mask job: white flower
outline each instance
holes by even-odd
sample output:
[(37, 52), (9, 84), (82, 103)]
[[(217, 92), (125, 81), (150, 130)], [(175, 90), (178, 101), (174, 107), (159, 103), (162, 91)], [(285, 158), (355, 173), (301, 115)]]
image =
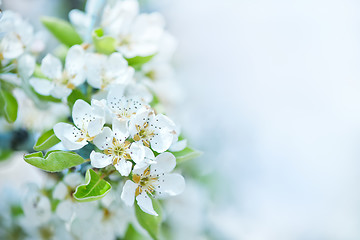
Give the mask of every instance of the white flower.
[(129, 0), (119, 1), (113, 6), (111, 5), (106, 5), (104, 10), (102, 22), (101, 24), (107, 34), (109, 34), (117, 40), (117, 50), (123, 54), (128, 58), (131, 58), (137, 56), (148, 56), (154, 54), (158, 51), (160, 41), (164, 31), (164, 19), (159, 13), (143, 14), (138, 15), (139, 9), (137, 1)]
[(161, 198), (180, 194), (185, 189), (185, 183), (184, 179), (180, 174), (170, 173), (174, 168), (176, 164), (176, 160), (173, 154), (166, 152), (159, 155), (155, 158), (155, 163), (147, 167), (133, 171), (132, 180), (127, 180), (122, 190), (121, 198), (127, 206), (132, 206), (136, 197), (139, 207), (145, 212), (152, 215), (159, 215), (153, 210), (152, 202), (149, 196), (159, 197)]
[(45, 103), (43, 108), (40, 108), (38, 103), (29, 98), (22, 89), (16, 88), (13, 93), (17, 100), (19, 109), (18, 114), (16, 121), (14, 125), (20, 128), (25, 128), (39, 133), (49, 129), (53, 127), (60, 119), (69, 114), (69, 108), (62, 103), (50, 103), (52, 102)]
[(143, 143), (144, 146), (150, 147), (155, 151), (160, 153), (166, 151), (171, 145), (173, 141), (174, 137), (176, 133), (175, 128), (176, 127), (172, 120), (162, 114), (155, 115), (154, 111), (147, 109), (142, 109), (129, 121), (129, 131), (134, 141)]
[(79, 218), (86, 219), (90, 217), (94, 211), (95, 207), (94, 202), (82, 203), (78, 202), (73, 198), (72, 194), (75, 190), (77, 186), (83, 183), (83, 177), (78, 173), (69, 173), (64, 177), (63, 181), (58, 183), (55, 187), (53, 194), (53, 198), (60, 200), (59, 204), (58, 204), (56, 209), (56, 213), (62, 220), (66, 221), (70, 221), (73, 216), (75, 216)]
[(45, 223), (50, 219), (51, 215), (51, 205), (49, 199), (41, 193), (41, 192), (37, 185), (30, 183), (32, 184), (28, 184), (28, 188), (23, 200), (22, 207), (23, 205), (24, 214), (26, 218), (30, 220), (30, 221), (33, 226), (37, 226), (41, 225)]
[(31, 78), (29, 82), (38, 93), (46, 96), (50, 95), (56, 98), (60, 98), (67, 97), (72, 91), (75, 87), (81, 85), (85, 80), (84, 57), (85, 53), (83, 48), (79, 45), (73, 45), (69, 50), (66, 57), (64, 71), (62, 68), (61, 60), (55, 57), (50, 54), (46, 55), (42, 61), (41, 68), (42, 73), (49, 79), (35, 78), (36, 77)]
[(185, 139), (180, 139), (179, 140), (181, 131), (180, 132), (180, 127), (176, 127), (176, 135), (174, 137), (173, 142), (169, 149), (172, 152), (177, 152), (181, 151), (185, 149), (187, 145), (187, 140)]
[(77, 9), (74, 9), (69, 12), (69, 19), (72, 24), (76, 29), (77, 31), (87, 43), (91, 41), (91, 34), (93, 29), (96, 22), (96, 18), (102, 8), (102, 1), (96, 0), (87, 0), (86, 3), (85, 8), (85, 12), (81, 11)]
[(23, 54), (25, 50), (31, 42), (33, 37), (33, 27), (18, 14), (8, 10), (3, 12), (3, 15), (0, 20), (0, 33), (5, 34), (0, 40), (0, 60), (6, 59), (7, 60), (16, 58)]
[(142, 100), (137, 97), (130, 98), (124, 96), (125, 92), (125, 88), (124, 85), (115, 85), (109, 92), (107, 99), (108, 108), (109, 108), (113, 115), (113, 117), (117, 119), (124, 124), (127, 125), (128, 122), (140, 109), (145, 108), (149, 108), (149, 106), (145, 104)]
[(88, 144), (88, 142), (93, 140), (101, 131), (105, 122), (104, 114), (104, 110), (100, 108), (95, 104), (90, 105), (84, 101), (80, 99), (75, 102), (72, 113), (73, 123), (74, 121), (75, 126), (65, 123), (57, 123), (54, 127), (54, 131), (55, 135), (59, 138), (66, 149), (70, 150), (74, 150), (79, 149)]
[(123, 129), (124, 126), (122, 125), (115, 119), (112, 126), (113, 128), (113, 132), (109, 127), (105, 127), (101, 134), (100, 134), (94, 138), (93, 143), (103, 152), (98, 152), (92, 151), (90, 155), (91, 162), (92, 166), (98, 168), (102, 168), (107, 166), (113, 164), (115, 168), (119, 171), (122, 176), (128, 176), (131, 171), (132, 167), (132, 161), (127, 161), (132, 159), (135, 163), (140, 162), (144, 159), (145, 153), (143, 148), (136, 143), (131, 143), (126, 140), (129, 135), (127, 129)]
[(129, 67), (127, 62), (120, 53), (114, 53), (108, 56), (102, 54), (92, 53), (86, 55), (87, 80), (90, 85), (95, 88), (100, 89), (106, 89), (114, 84), (125, 84), (129, 83), (132, 79), (134, 74), (134, 69), (131, 67)]

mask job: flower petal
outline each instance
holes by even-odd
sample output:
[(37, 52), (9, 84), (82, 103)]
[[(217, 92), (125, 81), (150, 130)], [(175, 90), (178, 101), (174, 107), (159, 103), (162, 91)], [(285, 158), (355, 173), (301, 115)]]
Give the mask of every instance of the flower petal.
[(150, 170), (151, 174), (158, 174), (167, 173), (171, 171), (175, 168), (176, 164), (176, 159), (174, 155), (172, 153), (168, 152), (163, 152), (165, 153), (162, 153), (155, 158), (155, 162), (157, 163), (151, 165)]
[(159, 181), (160, 183), (159, 188), (155, 189), (159, 197), (175, 196), (183, 192), (185, 188), (185, 181), (182, 175), (174, 173), (175, 174), (168, 174), (159, 177)]
[(125, 119), (121, 119), (113, 118), (112, 125), (113, 132), (116, 133), (117, 138), (124, 139), (128, 138), (129, 134), (128, 125), (128, 121)]
[(95, 137), (93, 141), (93, 142), (95, 145), (97, 147), (102, 150), (106, 149), (111, 146), (112, 141), (113, 137), (113, 133), (109, 127), (104, 127), (102, 132)]
[(87, 81), (91, 86), (95, 88), (100, 89), (102, 85), (102, 73), (104, 65), (106, 60), (106, 56), (98, 54), (92, 53), (88, 53), (90, 54), (86, 54), (85, 64), (86, 68), (86, 71)]
[(92, 166), (96, 168), (103, 168), (111, 164), (113, 159), (112, 157), (98, 152), (92, 151), (90, 155), (91, 163)]
[(138, 185), (133, 182), (134, 181), (128, 180), (127, 180), (124, 185), (123, 190), (121, 196), (121, 198), (127, 206), (132, 206), (134, 202), (135, 196), (135, 192)]
[(58, 204), (56, 209), (56, 213), (60, 219), (64, 220), (65, 221), (70, 221), (71, 218), (73, 214), (73, 204), (71, 200), (67, 199), (63, 201), (62, 201)]
[(87, 130), (90, 137), (93, 137), (99, 134), (101, 131), (105, 122), (104, 118), (97, 118), (93, 120), (92, 120), (89, 122)]
[(53, 191), (53, 198), (56, 199), (62, 200), (65, 199), (66, 195), (68, 194), (68, 190), (66, 186), (63, 182), (59, 182), (56, 186)]
[(151, 148), (155, 151), (159, 153), (163, 152), (169, 149), (173, 141), (174, 134), (171, 133), (171, 132), (164, 130), (166, 131), (161, 131), (157, 132), (157, 136), (156, 134), (150, 141), (151, 145)]
[(35, 67), (35, 58), (27, 53), (19, 58), (18, 68), (19, 74), (23, 79), (27, 79), (34, 73)]
[(45, 79), (37, 78), (34, 77), (29, 80), (30, 85), (33, 87), (36, 92), (42, 95), (46, 96), (50, 95), (51, 91), (53, 90), (54, 86), (53, 82), (50, 81)]
[(81, 84), (85, 81), (85, 72), (84, 65), (85, 67), (84, 58), (85, 53), (83, 48), (79, 45), (73, 45), (69, 50), (66, 57), (65, 64), (65, 68), (69, 76), (70, 80), (70, 82), (77, 86)]
[(53, 127), (55, 135), (62, 141), (62, 143), (66, 149), (71, 150), (76, 150), (81, 148), (87, 144), (87, 141), (84, 139), (80, 139), (84, 137), (83, 136), (80, 130), (75, 127), (72, 125), (65, 123), (59, 122), (61, 123), (58, 123)]
[(84, 127), (84, 122), (87, 122), (86, 125), (90, 120), (92, 110), (91, 106), (88, 103), (81, 99), (80, 99), (76, 101), (73, 107), (72, 113), (72, 117), (75, 125), (76, 126), (81, 129), (82, 128)]
[(61, 77), (62, 73), (62, 66), (61, 61), (57, 58), (50, 54), (47, 54), (43, 59), (41, 65), (41, 72), (47, 77), (53, 79), (58, 79)]
[(82, 174), (76, 173), (70, 173), (68, 174), (64, 177), (63, 182), (67, 184), (67, 185), (73, 189), (75, 189), (78, 185), (83, 183), (83, 181), (84, 181), (82, 176), (80, 175)]
[(122, 176), (128, 176), (130, 173), (132, 168), (132, 164), (131, 162), (124, 159), (120, 160), (115, 166), (115, 167), (119, 172)]
[(140, 208), (145, 212), (151, 215), (159, 216), (158, 215), (158, 214), (154, 211), (151, 199), (150, 198), (145, 192), (144, 190), (143, 192), (136, 197), (137, 202)]
[(145, 155), (145, 147), (139, 143), (133, 142), (130, 147), (130, 155), (132, 160), (137, 164), (144, 161)]
[(56, 84), (52, 90), (51, 91), (51, 96), (55, 97), (56, 98), (60, 98), (58, 99), (66, 97), (70, 95), (72, 91), (72, 89), (68, 88), (64, 85)]

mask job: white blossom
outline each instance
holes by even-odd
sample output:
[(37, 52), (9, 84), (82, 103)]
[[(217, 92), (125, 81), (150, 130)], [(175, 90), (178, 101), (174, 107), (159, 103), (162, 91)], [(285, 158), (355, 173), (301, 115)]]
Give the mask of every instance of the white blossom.
[(160, 40), (164, 32), (164, 27), (165, 25), (163, 17), (159, 13), (143, 14), (139, 14), (139, 9), (138, 2), (133, 0), (127, 0), (123, 1), (117, 1), (114, 5), (110, 4), (106, 5), (103, 14), (101, 25), (104, 29), (106, 33), (114, 37), (117, 41), (117, 50), (122, 53), (125, 57), (130, 58), (137, 56), (148, 56), (154, 54), (158, 51)]
[(129, 67), (127, 62), (120, 53), (114, 53), (108, 56), (102, 54), (94, 53), (90, 53), (86, 55), (87, 81), (91, 86), (97, 89), (104, 89), (111, 88), (112, 85), (117, 84), (128, 84), (132, 80), (134, 73), (134, 69), (131, 67)]
[(0, 20), (0, 33), (4, 35), (0, 40), (0, 60), (7, 60), (14, 59), (18, 57), (23, 54), (32, 41), (34, 32), (33, 27), (18, 14), (8, 10), (3, 12), (3, 14)]
[(122, 125), (115, 119), (112, 126), (113, 130), (107, 127), (105, 127), (101, 134), (100, 134), (94, 138), (93, 143), (103, 152), (98, 152), (92, 151), (90, 155), (91, 162), (92, 166), (98, 168), (102, 168), (107, 166), (111, 164), (119, 171), (122, 176), (128, 176), (132, 169), (132, 163), (128, 160), (133, 160), (135, 163), (140, 162), (144, 159), (145, 153), (143, 148), (136, 143), (131, 143), (125, 139), (127, 139), (129, 135), (126, 128), (124, 130)]
[(78, 173), (69, 173), (64, 177), (63, 181), (59, 182), (55, 187), (53, 194), (53, 198), (60, 200), (60, 201), (56, 208), (56, 213), (62, 220), (66, 221), (70, 221), (73, 216), (84, 219), (88, 219), (92, 214), (94, 212), (95, 208), (94, 202), (90, 202), (84, 203), (78, 202), (74, 199), (72, 195), (75, 190), (77, 186), (83, 183), (83, 177)]
[[(54, 131), (55, 135), (59, 138), (66, 149), (70, 150), (74, 150), (79, 149), (88, 144), (88, 142), (93, 140), (101, 131), (105, 122), (104, 114), (104, 110), (100, 108), (97, 104), (91, 104), (95, 106), (91, 106), (83, 100), (77, 100), (73, 107), (72, 116), (75, 127), (71, 124), (65, 123), (57, 123), (54, 127)], [(98, 100), (93, 100), (94, 102)]]
[(135, 198), (140, 208), (145, 212), (152, 215), (159, 215), (154, 210), (150, 196), (163, 198), (180, 194), (185, 189), (185, 183), (184, 179), (180, 174), (174, 173), (170, 173), (174, 168), (176, 164), (176, 160), (173, 154), (166, 152), (159, 155), (155, 158), (155, 163), (147, 167), (135, 170), (133, 170), (132, 180), (127, 180), (123, 188), (121, 196), (126, 205), (131, 206), (133, 205)]
[(85, 53), (83, 48), (79, 45), (73, 45), (69, 50), (66, 57), (64, 70), (63, 68), (60, 59), (57, 58), (50, 54), (46, 55), (41, 64), (41, 71), (48, 79), (34, 77), (30, 79), (30, 83), (37, 93), (47, 96), (50, 95), (56, 98), (60, 98), (67, 97), (72, 91), (76, 87), (84, 83), (86, 75), (85, 76), (84, 59)]
[(150, 109), (142, 109), (129, 121), (129, 131), (133, 139), (137, 142), (141, 142), (145, 147), (150, 147), (157, 152), (163, 152), (167, 150), (171, 145), (173, 141), (174, 137), (176, 133), (175, 128), (176, 127), (172, 120), (162, 114), (155, 115), (154, 111)]

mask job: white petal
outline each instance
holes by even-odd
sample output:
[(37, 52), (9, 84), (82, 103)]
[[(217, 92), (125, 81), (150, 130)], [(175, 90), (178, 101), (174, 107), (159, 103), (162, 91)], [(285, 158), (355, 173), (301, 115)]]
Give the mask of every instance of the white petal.
[(185, 149), (187, 145), (187, 140), (185, 139), (178, 141), (172, 144), (169, 149), (172, 152), (177, 152), (181, 151)]
[(128, 121), (124, 119), (121, 119), (113, 118), (112, 127), (114, 133), (116, 133), (117, 138), (124, 139), (128, 138), (129, 134), (128, 125)]
[(87, 81), (91, 86), (95, 88), (100, 89), (102, 84), (102, 75), (103, 69), (106, 59), (107, 58), (103, 55), (93, 53), (86, 54), (86, 58), (85, 62), (86, 70)]
[(23, 79), (27, 79), (28, 78), (34, 73), (35, 67), (35, 58), (27, 53), (19, 58), (18, 69), (20, 75)]
[(185, 188), (185, 181), (182, 175), (174, 173), (175, 174), (168, 174), (159, 177), (159, 181), (160, 183), (159, 188), (156, 189), (157, 194), (161, 197), (174, 196), (179, 194), (183, 192)]
[(135, 192), (138, 185), (133, 182), (134, 181), (128, 180), (127, 180), (124, 185), (123, 190), (121, 196), (121, 198), (127, 206), (132, 206), (134, 202), (135, 196)]
[(55, 135), (61, 140), (65, 148), (69, 150), (76, 150), (81, 148), (87, 144), (87, 140), (78, 141), (78, 140), (82, 135), (81, 131), (76, 128), (72, 125), (65, 123), (60, 122), (62, 123), (58, 123), (53, 127)]
[(126, 72), (128, 68), (128, 64), (126, 60), (123, 58), (122, 54), (121, 54), (117, 52), (111, 54), (107, 60), (106, 69), (107, 73), (108, 73), (112, 76), (116, 76), (118, 77), (122, 75)]
[(130, 155), (132, 160), (137, 164), (143, 161), (144, 161), (145, 155), (145, 147), (138, 143), (134, 142), (133, 142), (130, 147)]
[(53, 192), (53, 198), (56, 199), (62, 200), (65, 199), (66, 195), (68, 194), (68, 190), (66, 186), (63, 182), (61, 182), (57, 184)]
[(169, 149), (173, 141), (174, 134), (166, 130), (165, 131), (161, 131), (157, 132), (159, 134), (157, 135), (156, 135), (150, 140), (151, 148), (155, 151), (159, 153), (163, 152)]
[(156, 159), (155, 158), (155, 156), (153, 152), (150, 148), (146, 147), (144, 148), (145, 152), (145, 158), (152, 160)]
[(115, 167), (119, 172), (122, 176), (128, 176), (130, 173), (132, 168), (132, 164), (131, 162), (124, 159), (123, 159), (121, 160), (120, 160), (118, 164), (115, 165)]
[(113, 157), (103, 154), (98, 152), (92, 151), (90, 155), (91, 163), (92, 166), (96, 168), (103, 168), (111, 164), (113, 159)]
[(95, 145), (97, 147), (102, 150), (106, 149), (111, 146), (112, 141), (113, 137), (113, 133), (109, 127), (104, 127), (103, 131), (94, 138), (93, 142)]
[(76, 101), (73, 107), (72, 113), (72, 117), (75, 125), (76, 126), (81, 129), (82, 128), (84, 127), (84, 121), (90, 120), (89, 119), (90, 114), (91, 116), (92, 109), (90, 105), (88, 103), (81, 99), (80, 99)]
[(110, 103), (115, 103), (124, 96), (125, 88), (126, 86), (122, 84), (117, 84), (119, 85), (113, 85), (111, 89), (109, 91), (107, 98), (107, 103), (109, 104), (109, 108), (112, 110)]
[(30, 85), (33, 87), (36, 92), (42, 95), (46, 96), (50, 95), (51, 91), (53, 90), (54, 86), (53, 82), (52, 82), (48, 80), (39, 78), (34, 78), (34, 77), (29, 80)]
[(42, 61), (41, 68), (41, 72), (47, 77), (51, 79), (57, 79), (61, 77), (62, 73), (62, 66), (61, 61), (57, 58), (51, 55), (52, 54), (47, 54)]
[(90, 137), (93, 137), (99, 134), (101, 131), (105, 122), (104, 118), (96, 118), (95, 120), (91, 120), (88, 125), (88, 133)]
[(176, 127), (175, 123), (168, 117), (162, 114), (157, 114), (154, 119), (155, 122), (154, 123), (156, 122), (156, 125), (163, 128), (168, 128), (170, 132), (171, 131), (174, 130), (175, 132)]
[(140, 208), (145, 212), (151, 215), (159, 216), (158, 215), (154, 210), (153, 207), (152, 202), (149, 196), (143, 191), (143, 192), (136, 197), (137, 202)]
[(72, 204), (71, 200), (66, 200), (62, 201), (58, 204), (56, 209), (56, 213), (59, 217), (61, 219), (65, 221), (70, 221), (71, 218), (73, 214), (73, 202)]
[(73, 45), (69, 50), (66, 57), (65, 64), (65, 68), (68, 74), (73, 75), (80, 74), (78, 73), (84, 72), (84, 49), (79, 45)]
[(55, 86), (54, 84), (54, 88), (51, 91), (51, 96), (55, 97), (56, 98), (62, 98), (67, 97), (71, 94), (72, 90), (73, 89), (68, 88), (64, 85), (62, 85), (56, 84)]
[(152, 164), (150, 168), (151, 174), (158, 174), (167, 173), (171, 171), (175, 168), (176, 164), (176, 159), (174, 155), (172, 153), (168, 152), (166, 152), (159, 154), (155, 159), (156, 164)]
[(78, 185), (83, 183), (84, 181), (83, 177), (78, 173), (69, 173), (64, 177), (63, 182), (65, 183), (70, 187), (73, 189), (75, 189)]

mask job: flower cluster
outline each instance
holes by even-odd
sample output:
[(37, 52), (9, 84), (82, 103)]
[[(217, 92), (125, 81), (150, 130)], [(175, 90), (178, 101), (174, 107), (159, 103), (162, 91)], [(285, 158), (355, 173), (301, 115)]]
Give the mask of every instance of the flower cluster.
[[(45, 39), (35, 32), (33, 27), (16, 13), (6, 10), (0, 20), (0, 116), (12, 129), (21, 128), (30, 140), (21, 150), (28, 151), (23, 157), (26, 162), (46, 172), (54, 181), (42, 190), (31, 184), (21, 207), (22, 214), (18, 225), (25, 231), (25, 235), (37, 239), (113, 239), (124, 236), (126, 229), (131, 232), (132, 225), (140, 225), (152, 238), (156, 239), (162, 218), (160, 203), (161, 199), (181, 194), (185, 188), (185, 181), (178, 163), (197, 157), (199, 152), (187, 146), (187, 141), (180, 133), (180, 128), (167, 115), (169, 107), (173, 109), (181, 94), (175, 80), (171, 62), (176, 45), (175, 39), (166, 31), (163, 17), (158, 13), (141, 13), (138, 0), (88, 0), (84, 12), (74, 8), (69, 14), (70, 22), (50, 17), (42, 17), (42, 23), (61, 44), (53, 52), (43, 52)], [(18, 150), (10, 140), (6, 151)], [(83, 228), (91, 228), (95, 231), (83, 232)], [(5, 152), (0, 144), (0, 157)], [(0, 228), (0, 239), (7, 234), (3, 235)], [(3, 221), (0, 212), (0, 227)], [(120, 224), (123, 230), (118, 234)], [(130, 221), (128, 215), (135, 216)]]
[[(92, 100), (91, 105), (82, 100), (77, 100), (74, 105), (72, 115), (74, 125), (67, 123), (57, 123), (54, 127), (55, 134), (62, 142), (65, 148), (69, 150), (77, 150), (90, 143), (96, 146), (98, 151), (93, 150), (90, 155), (91, 165), (96, 168), (104, 168), (112, 164), (122, 176), (127, 177), (132, 171), (132, 180), (126, 182), (121, 198), (129, 205), (133, 204), (135, 195), (139, 206), (147, 213), (156, 215), (148, 195), (172, 196), (181, 193), (184, 188), (184, 178), (179, 174), (167, 174), (174, 169), (176, 162), (174, 155), (167, 151), (171, 145), (177, 142), (176, 127), (172, 120), (162, 114), (158, 114), (146, 103), (141, 99), (125, 97), (118, 87), (114, 91), (110, 91), (106, 100)], [(107, 112), (110, 116), (111, 128), (105, 125)]]

